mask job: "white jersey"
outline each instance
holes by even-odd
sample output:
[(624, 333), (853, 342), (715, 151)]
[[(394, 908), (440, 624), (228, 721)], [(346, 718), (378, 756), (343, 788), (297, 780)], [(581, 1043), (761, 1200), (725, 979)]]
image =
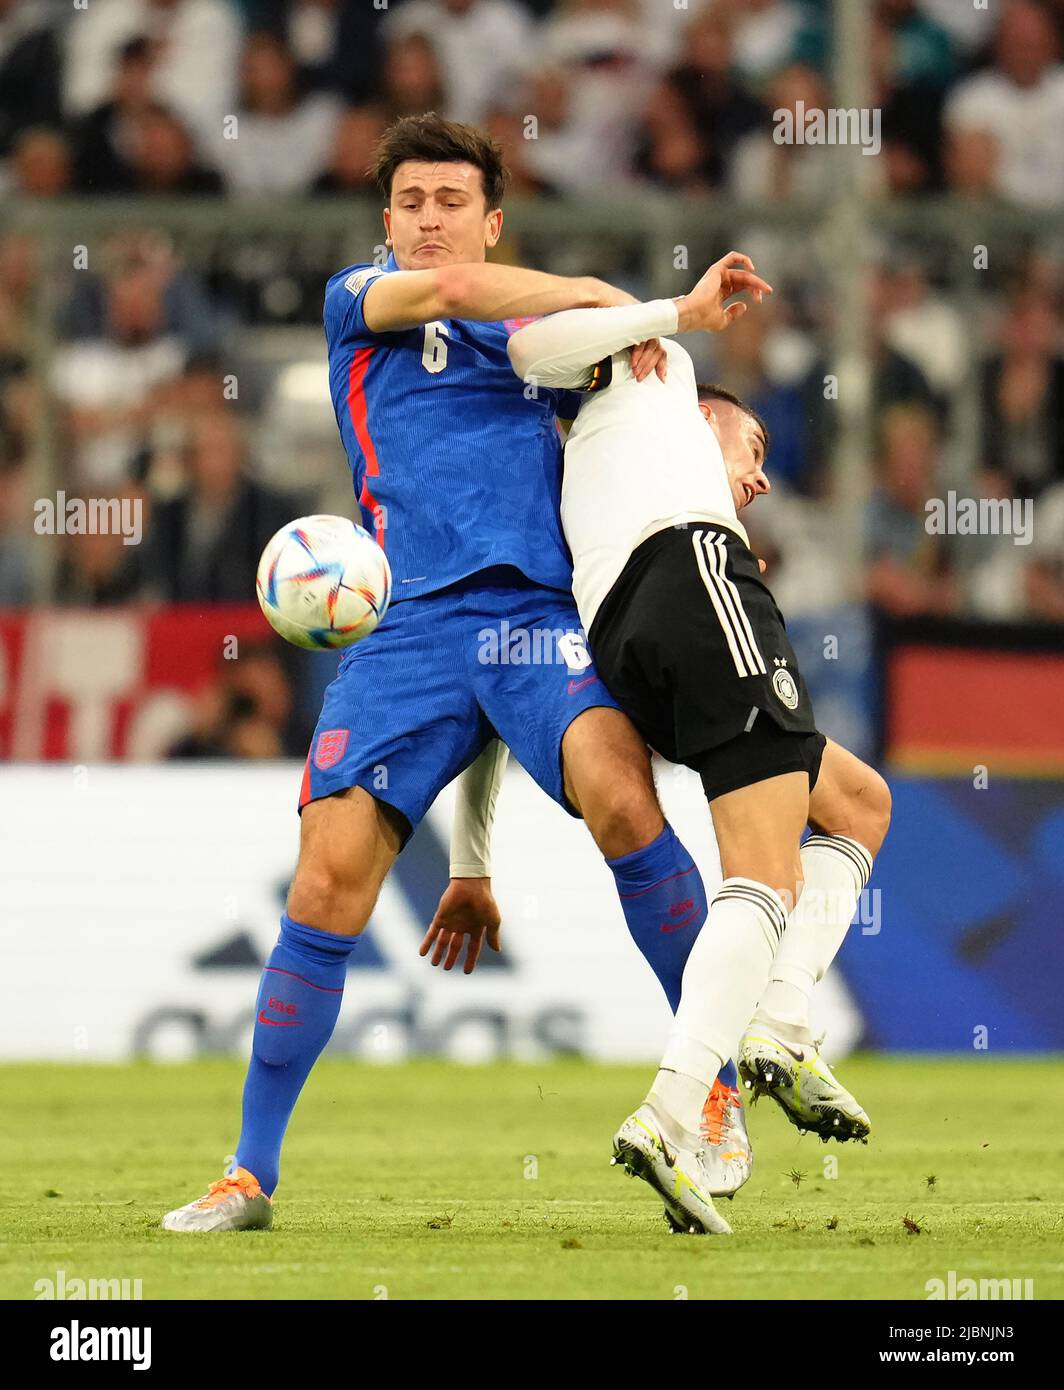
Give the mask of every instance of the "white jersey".
[(665, 382), (654, 375), (638, 383), (632, 373), (627, 349), (611, 356), (611, 384), (591, 394), (582, 404), (565, 448), (560, 517), (574, 563), (573, 591), (584, 630), (589, 631), (600, 606), (638, 544), (662, 529), (700, 520), (728, 527), (747, 542), (745, 530), (739, 523), (718, 438), (699, 408), (693, 362), (685, 349), (673, 340), (663, 339), (669, 363)]
[[(509, 338), (508, 353), (515, 372), (527, 382), (556, 389), (587, 389), (595, 377), (595, 364), (610, 361), (610, 381), (585, 399), (566, 443), (560, 515), (574, 562), (573, 590), (583, 626), (588, 632), (604, 598), (619, 577), (634, 549), (651, 535), (670, 526), (703, 521), (730, 528), (748, 545), (746, 534), (738, 520), (718, 439), (699, 409), (693, 363), (684, 349), (667, 336), (677, 330), (676, 302), (663, 300), (639, 305), (563, 311), (521, 327)], [(451, 876), (491, 876), (488, 848), (492, 810), (506, 756), (491, 743), (461, 778), (452, 835)], [(655, 375), (638, 384), (631, 373), (627, 346), (659, 336), (668, 353), (668, 377), (663, 384)]]

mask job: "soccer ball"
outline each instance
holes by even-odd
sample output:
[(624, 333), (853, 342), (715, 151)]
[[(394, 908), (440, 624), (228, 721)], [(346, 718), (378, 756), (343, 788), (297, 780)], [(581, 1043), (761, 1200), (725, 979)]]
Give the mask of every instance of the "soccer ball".
[(256, 588), (258, 600), (265, 617), (277, 633), (294, 645), (311, 650), (343, 648), (360, 640), (376, 629), (388, 606), (391, 593), (391, 570), (384, 552), (367, 531), (347, 518), (324, 515), (302, 517), (281, 528), (265, 546), (258, 566)]

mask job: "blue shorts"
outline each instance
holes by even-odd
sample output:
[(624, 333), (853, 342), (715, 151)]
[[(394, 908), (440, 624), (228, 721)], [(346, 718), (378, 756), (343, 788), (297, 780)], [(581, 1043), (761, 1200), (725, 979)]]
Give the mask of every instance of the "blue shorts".
[(577, 814), (564, 797), (561, 752), (562, 737), (574, 718), (592, 706), (617, 707), (591, 662), (574, 600), (564, 592), (540, 587), (513, 569), (495, 569), (478, 573), (445, 590), (393, 605), (376, 633), (349, 649), (326, 693), (304, 773), (299, 806), (356, 785), (401, 812), (413, 831), (441, 790), (474, 761), (492, 737), (499, 736), (544, 791), (571, 814)]

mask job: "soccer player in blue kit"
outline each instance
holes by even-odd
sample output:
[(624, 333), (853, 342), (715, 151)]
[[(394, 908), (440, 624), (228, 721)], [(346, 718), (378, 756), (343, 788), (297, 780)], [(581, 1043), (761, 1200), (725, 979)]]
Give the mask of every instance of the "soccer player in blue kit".
[[(439, 792), (500, 737), (545, 791), (571, 814), (583, 818), (612, 871), (628, 926), (674, 1005), (689, 948), (706, 917), (706, 894), (696, 865), (663, 818), (654, 791), (647, 746), (600, 681), (587, 651), (572, 593), (572, 564), (560, 526), (561, 445), (556, 422), (566, 393), (528, 390), (510, 368), (507, 338), (529, 316), (634, 302), (600, 280), (562, 277), (484, 261), (501, 232), (504, 173), (498, 149), (477, 130), (430, 115), (400, 119), (384, 134), (375, 159), (391, 256), (385, 266), (355, 265), (331, 277), (324, 297), (331, 391), (365, 525), (385, 549), (393, 574), (393, 606), (372, 638), (348, 650), (326, 695), (301, 784), (301, 850), (278, 941), (262, 973), (235, 1165), (204, 1196), (164, 1216), (165, 1229), (197, 1233), (269, 1227), (283, 1135), (303, 1084), (334, 1030), (351, 956), (392, 863)], [(509, 635), (552, 634), (549, 660), (483, 662), (480, 634), (486, 627)], [(632, 369), (645, 377), (664, 361), (659, 343), (633, 349)], [(739, 1104), (732, 1071), (725, 1069), (714, 1104)], [(726, 293), (754, 287), (756, 278), (735, 271)], [(683, 929), (661, 932), (683, 906)]]

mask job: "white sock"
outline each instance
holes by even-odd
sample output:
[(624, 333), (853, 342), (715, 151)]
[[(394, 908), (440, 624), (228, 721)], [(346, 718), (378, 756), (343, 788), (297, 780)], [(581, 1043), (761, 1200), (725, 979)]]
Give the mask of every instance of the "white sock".
[(741, 1034), (762, 992), (787, 920), (785, 904), (777, 892), (761, 883), (741, 877), (727, 878), (709, 904), (707, 920), (695, 942), (684, 970), (680, 1001), (658, 1073), (651, 1091), (656, 1107), (690, 1133), (696, 1133), (710, 1085), (726, 1059), (733, 1055)]
[(647, 1098), (654, 1108), (662, 1122), (661, 1128), (665, 1138), (678, 1145), (686, 1136), (698, 1134), (701, 1118), (710, 1088), (703, 1080), (671, 1070), (658, 1070)]
[(814, 985), (823, 977), (843, 942), (872, 869), (872, 856), (858, 841), (842, 836), (812, 835), (801, 848), (804, 884), (798, 903), (789, 918), (786, 932), (771, 969), (770, 981), (758, 1005), (756, 1016), (809, 1030), (809, 1001)]

